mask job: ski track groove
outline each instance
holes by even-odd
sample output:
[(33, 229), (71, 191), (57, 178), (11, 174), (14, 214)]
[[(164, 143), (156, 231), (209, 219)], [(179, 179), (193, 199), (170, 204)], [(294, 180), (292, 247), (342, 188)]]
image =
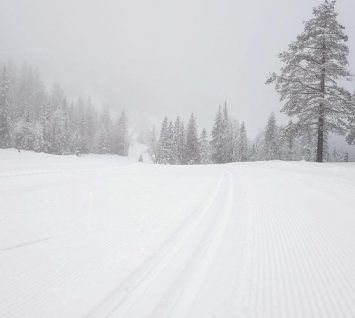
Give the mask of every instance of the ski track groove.
[(50, 236), (48, 237), (40, 238), (35, 240), (23, 242), (18, 244), (5, 247), (2, 248), (1, 247), (0, 252), (4, 252), (9, 251), (20, 248), (27, 247), (33, 245), (50, 240), (54, 239), (56, 237), (54, 236)]
[[(140, 294), (139, 289), (150, 280), (159, 274), (165, 266), (165, 262), (174, 257), (175, 254), (179, 252), (180, 246), (192, 235), (193, 231), (199, 224), (214, 201), (219, 192), (222, 183), (225, 177), (224, 171), (222, 172), (216, 185), (212, 187), (208, 194), (196, 209), (192, 213), (162, 245), (159, 249), (150, 256), (149, 259), (142, 264), (129, 275), (127, 279), (123, 281), (113, 290), (86, 315), (87, 318), (100, 317), (108, 317), (117, 312), (118, 308), (125, 306), (130, 307), (129, 303), (134, 303), (137, 299), (136, 293)], [(181, 243), (181, 236), (183, 236), (182, 241)]]
[[(174, 281), (169, 288), (167, 295), (176, 292), (176, 289), (180, 287), (180, 290), (174, 300), (170, 301), (171, 304), (167, 314), (162, 315), (156, 310), (151, 314), (151, 318), (158, 317), (185, 317), (199, 290), (216, 254), (229, 220), (233, 205), (234, 183), (232, 176), (228, 173), (228, 192), (225, 204), (222, 213), (219, 210), (213, 217), (212, 221), (198, 246), (196, 247), (184, 269)], [(169, 297), (167, 297), (161, 301), (165, 304), (169, 302)], [(181, 282), (186, 282), (185, 284), (181, 284)], [(159, 303), (156, 308), (161, 304)]]

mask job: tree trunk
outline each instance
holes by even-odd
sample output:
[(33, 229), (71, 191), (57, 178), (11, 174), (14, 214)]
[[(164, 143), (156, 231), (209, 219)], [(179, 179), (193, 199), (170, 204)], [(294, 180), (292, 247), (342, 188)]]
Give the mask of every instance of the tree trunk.
[(324, 140), (324, 106), (322, 102), (320, 105), (319, 119), (318, 122), (318, 128), (317, 147), (317, 154), (316, 161), (319, 162), (323, 162), (323, 158)]
[[(324, 142), (324, 125), (325, 119), (324, 108), (324, 104), (322, 101), (319, 106), (319, 112), (318, 127), (317, 134), (318, 132), (317, 141), (317, 154), (316, 161), (319, 162), (323, 162)], [(325, 67), (323, 66), (321, 70), (321, 76), (320, 89), (322, 97), (324, 100), (325, 94)], [(326, 61), (325, 56), (326, 47), (325, 45), (325, 41), (323, 41), (322, 63), (324, 66)]]

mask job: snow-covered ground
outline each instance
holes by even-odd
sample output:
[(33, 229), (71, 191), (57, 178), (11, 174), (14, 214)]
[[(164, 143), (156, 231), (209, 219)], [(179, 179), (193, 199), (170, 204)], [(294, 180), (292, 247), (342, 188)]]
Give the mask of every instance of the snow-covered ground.
[(342, 317), (355, 317), (355, 165), (351, 163), (327, 164), (276, 162), (241, 163), (209, 166), (161, 166), (139, 163), (115, 156), (55, 156), (10, 150), (0, 150), (0, 317), (248, 317)]

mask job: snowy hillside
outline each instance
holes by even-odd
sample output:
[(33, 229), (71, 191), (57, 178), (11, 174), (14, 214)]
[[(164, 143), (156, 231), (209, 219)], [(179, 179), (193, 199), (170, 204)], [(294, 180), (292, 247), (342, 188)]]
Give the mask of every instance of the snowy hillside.
[(114, 155), (60, 156), (0, 149), (0, 317), (257, 317), (355, 317), (355, 164), (349, 163), (262, 162), (199, 166), (163, 166), (137, 163), (136, 154), (131, 161)]

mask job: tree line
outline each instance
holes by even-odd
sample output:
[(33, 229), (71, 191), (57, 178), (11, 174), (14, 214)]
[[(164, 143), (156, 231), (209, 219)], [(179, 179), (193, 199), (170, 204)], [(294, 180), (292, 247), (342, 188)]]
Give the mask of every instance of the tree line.
[(16, 147), (18, 149), (29, 150), (54, 154), (84, 153), (113, 153), (127, 156), (129, 145), (127, 118), (124, 111), (116, 119), (107, 108), (99, 112), (90, 100), (79, 99), (75, 101), (69, 101), (61, 87), (56, 83), (51, 91), (47, 91), (42, 81), (38, 70), (25, 64), (20, 71), (10, 62), (1, 65), (0, 84), (0, 148)]
[[(227, 103), (223, 107), (219, 107), (215, 117), (214, 124), (209, 133), (203, 128), (200, 133), (196, 122), (196, 117), (193, 113), (189, 118), (186, 128), (183, 120), (179, 117), (172, 121), (165, 117), (158, 133), (155, 126), (149, 131), (148, 142), (149, 146), (148, 151), (153, 162), (161, 164), (200, 164), (225, 163), (243, 161), (284, 160), (293, 161), (298, 160), (315, 161), (316, 145), (311, 133), (299, 135), (293, 128), (292, 122), (285, 126), (277, 124), (274, 113), (271, 114), (262, 132), (252, 140), (247, 137), (247, 131), (244, 122), (240, 123), (229, 116)], [(348, 154), (339, 152), (334, 147), (333, 151), (327, 151), (326, 160), (331, 161), (347, 161)]]

